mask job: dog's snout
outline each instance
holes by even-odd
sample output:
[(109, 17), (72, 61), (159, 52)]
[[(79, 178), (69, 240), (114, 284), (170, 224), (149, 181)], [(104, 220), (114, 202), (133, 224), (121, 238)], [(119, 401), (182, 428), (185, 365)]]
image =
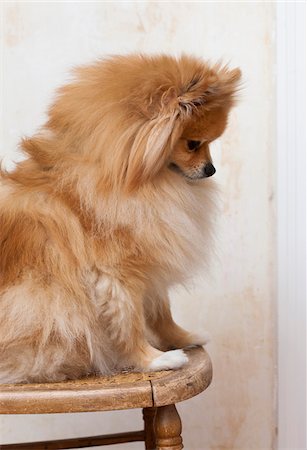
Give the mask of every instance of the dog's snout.
[(212, 163), (207, 163), (204, 168), (204, 176), (207, 177), (211, 177), (216, 171), (216, 170)]

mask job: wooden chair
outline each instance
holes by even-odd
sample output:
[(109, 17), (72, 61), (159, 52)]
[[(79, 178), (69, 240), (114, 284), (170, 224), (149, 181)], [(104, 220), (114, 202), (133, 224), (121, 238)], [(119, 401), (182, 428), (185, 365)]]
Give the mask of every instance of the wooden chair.
[(202, 347), (186, 350), (189, 358), (188, 364), (180, 370), (149, 373), (123, 373), (112, 376), (91, 377), (70, 381), (55, 383), (32, 384), (0, 385), (0, 414), (32, 414), (65, 413), (119, 410), (135, 408), (143, 408), (144, 430), (110, 435), (28, 443), (0, 445), (0, 450), (17, 449), (31, 450), (46, 449), (67, 449), (144, 441), (146, 450), (181, 450), (183, 446), (181, 435), (181, 421), (175, 406), (175, 403), (191, 398), (204, 390), (209, 386), (212, 376), (212, 366), (208, 355)]

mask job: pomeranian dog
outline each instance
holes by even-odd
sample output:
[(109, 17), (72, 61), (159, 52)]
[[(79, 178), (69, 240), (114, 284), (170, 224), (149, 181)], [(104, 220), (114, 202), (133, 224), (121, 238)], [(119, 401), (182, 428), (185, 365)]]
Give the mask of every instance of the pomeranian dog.
[(173, 321), (167, 291), (173, 284), (184, 283), (206, 259), (210, 249), (215, 187), (210, 178), (215, 172), (209, 150), (210, 143), (219, 137), (225, 129), (229, 112), (234, 104), (240, 77), (240, 69), (229, 70), (226, 66), (208, 64), (192, 57), (130, 55), (109, 57), (88, 66), (75, 69), (72, 82), (59, 89), (58, 94), (48, 113), (48, 120), (35, 136), (21, 140), (21, 147), (28, 157), (9, 172), (2, 170), (0, 196), (0, 383), (56, 381), (84, 376), (91, 373), (107, 374), (127, 367), (143, 371), (177, 369), (186, 363), (187, 357), (182, 349), (188, 346), (204, 344), (204, 338), (184, 330)]

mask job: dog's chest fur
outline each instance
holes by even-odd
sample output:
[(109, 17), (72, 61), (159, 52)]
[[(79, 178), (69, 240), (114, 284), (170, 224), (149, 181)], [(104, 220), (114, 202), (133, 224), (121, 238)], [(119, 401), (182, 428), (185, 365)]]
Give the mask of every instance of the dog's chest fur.
[(180, 191), (173, 189), (170, 183), (149, 196), (145, 193), (141, 196), (123, 200), (113, 197), (98, 200), (95, 206), (95, 219), (99, 225), (96, 233), (92, 234), (90, 239), (93, 252), (94, 264), (99, 274), (111, 271), (113, 275), (125, 273), (129, 276), (138, 278), (143, 281), (153, 278), (157, 278), (169, 285), (178, 282), (183, 282), (195, 268), (205, 261), (211, 245), (211, 235), (212, 219), (214, 214), (212, 197), (214, 189), (212, 182), (205, 186), (190, 186), (183, 180)]

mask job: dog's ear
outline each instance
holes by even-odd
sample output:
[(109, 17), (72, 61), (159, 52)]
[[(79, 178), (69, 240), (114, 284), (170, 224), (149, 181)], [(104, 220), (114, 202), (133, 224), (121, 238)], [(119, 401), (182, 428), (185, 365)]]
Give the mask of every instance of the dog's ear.
[(145, 121), (140, 127), (137, 133), (130, 151), (128, 161), (125, 177), (125, 186), (127, 191), (134, 190), (154, 177), (161, 169), (165, 163), (170, 153), (174, 143), (178, 136), (180, 125), (178, 121), (178, 110), (171, 111), (163, 111), (156, 117)]
[(240, 86), (241, 71), (237, 68), (230, 71), (226, 66), (216, 65), (211, 69), (202, 73), (197, 74), (184, 86), (182, 95), (178, 97), (179, 106), (182, 112), (189, 115), (200, 108), (203, 110), (208, 110), (217, 107), (231, 108), (235, 103), (236, 99), (236, 95)]

